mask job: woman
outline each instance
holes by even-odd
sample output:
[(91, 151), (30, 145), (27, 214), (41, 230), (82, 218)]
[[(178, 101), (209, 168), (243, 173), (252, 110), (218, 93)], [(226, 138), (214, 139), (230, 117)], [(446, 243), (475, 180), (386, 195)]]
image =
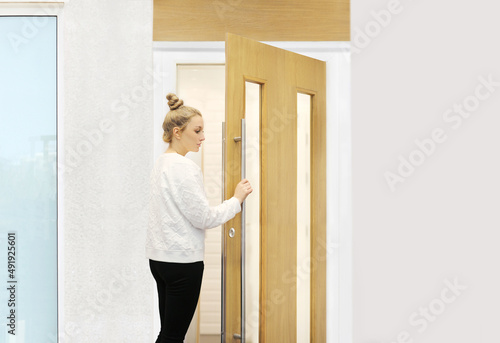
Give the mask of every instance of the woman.
[(167, 97), (170, 109), (165, 118), (163, 125), (163, 140), (169, 144), (168, 149), (156, 160), (151, 176), (151, 192), (149, 222), (146, 247), (146, 254), (149, 259), (151, 272), (157, 284), (161, 329), (156, 343), (182, 343), (198, 302), (204, 266), (204, 230), (218, 226), (234, 217), (241, 209), (241, 204), (252, 191), (250, 183), (243, 179), (236, 187), (233, 197), (214, 207), (210, 207), (205, 194), (201, 170), (196, 164), (184, 156), (190, 151), (197, 152), (205, 139), (203, 129), (203, 119), (201, 113), (196, 109), (186, 106), (175, 94), (169, 93)]

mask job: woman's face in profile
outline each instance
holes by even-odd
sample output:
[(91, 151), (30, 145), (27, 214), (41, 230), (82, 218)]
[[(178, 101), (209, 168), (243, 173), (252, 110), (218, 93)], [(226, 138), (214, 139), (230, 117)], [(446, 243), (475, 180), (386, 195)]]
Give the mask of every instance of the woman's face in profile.
[(199, 115), (195, 115), (188, 123), (185, 129), (182, 133), (180, 142), (184, 147), (187, 151), (198, 152), (200, 147), (202, 143), (205, 139), (203, 128), (204, 128), (203, 118)]

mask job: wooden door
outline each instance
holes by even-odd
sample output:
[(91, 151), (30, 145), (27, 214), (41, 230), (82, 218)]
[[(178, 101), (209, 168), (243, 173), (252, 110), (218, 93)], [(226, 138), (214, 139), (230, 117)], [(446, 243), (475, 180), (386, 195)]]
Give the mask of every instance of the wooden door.
[[(311, 95), (311, 213), (310, 278), (310, 342), (326, 342), (326, 253), (325, 249), (326, 233), (326, 63), (231, 34), (226, 35), (226, 86), (225, 181), (224, 186), (226, 199), (230, 197), (241, 177), (241, 166), (242, 142), (233, 138), (242, 136), (241, 119), (245, 117), (245, 82), (252, 82), (260, 85), (260, 190), (260, 263), (259, 279), (251, 280), (253, 287), (259, 287), (259, 342), (276, 343), (289, 343), (297, 341), (297, 295), (295, 282), (291, 276), (297, 269), (297, 104), (297, 92)], [(241, 304), (241, 213), (224, 225), (223, 231), (223, 264), (225, 276), (223, 280), (223, 328), (224, 342), (238, 342), (242, 331)]]

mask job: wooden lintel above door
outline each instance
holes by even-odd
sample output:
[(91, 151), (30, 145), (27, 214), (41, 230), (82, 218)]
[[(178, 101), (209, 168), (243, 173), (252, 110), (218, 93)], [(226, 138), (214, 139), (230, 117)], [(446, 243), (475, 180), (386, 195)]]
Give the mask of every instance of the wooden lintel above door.
[(153, 41), (224, 41), (226, 32), (230, 32), (260, 41), (350, 41), (350, 0), (312, 0), (308, 1), (298, 0), (277, 1), (257, 0), (250, 1), (238, 0), (216, 0), (212, 1), (200, 0), (154, 0)]

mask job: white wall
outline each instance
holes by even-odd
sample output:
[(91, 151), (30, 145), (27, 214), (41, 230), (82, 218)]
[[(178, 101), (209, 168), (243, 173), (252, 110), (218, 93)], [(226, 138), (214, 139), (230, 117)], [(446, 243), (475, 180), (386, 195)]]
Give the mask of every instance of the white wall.
[[(479, 76), (500, 82), (500, 52), (498, 42), (500, 23), (497, 18), (500, 9), (498, 3), (486, 0), (472, 2), (442, 1), (389, 1), (379, 0), (368, 2), (353, 0), (352, 5), (352, 37), (353, 47), (352, 62), (353, 217), (353, 330), (355, 343), (390, 342), (447, 343), (498, 342), (500, 314), (499, 240), (500, 176), (499, 152), (500, 144), (500, 83), (493, 86), (494, 92), (486, 99), (487, 89), (481, 89), (479, 95), (486, 98), (477, 101), (477, 108), (457, 127), (443, 119), (443, 114), (455, 104), (476, 107), (476, 88), (480, 85)], [(441, 129), (447, 138), (409, 175), (391, 191), (384, 177), (384, 172), (397, 172), (400, 156), (418, 158), (416, 140), (428, 139), (436, 129)], [(446, 281), (458, 283), (460, 287), (450, 291)], [(419, 311), (430, 311), (426, 319)]]
[(152, 1), (114, 1), (81, 0), (67, 2), (64, 7), (64, 131), (65, 155), (63, 216), (64, 228), (63, 256), (64, 264), (63, 304), (61, 342), (154, 342), (152, 328), (154, 287), (144, 252), (145, 231), (147, 223), (146, 209), (149, 173), (151, 169), (153, 108), (152, 97)]

